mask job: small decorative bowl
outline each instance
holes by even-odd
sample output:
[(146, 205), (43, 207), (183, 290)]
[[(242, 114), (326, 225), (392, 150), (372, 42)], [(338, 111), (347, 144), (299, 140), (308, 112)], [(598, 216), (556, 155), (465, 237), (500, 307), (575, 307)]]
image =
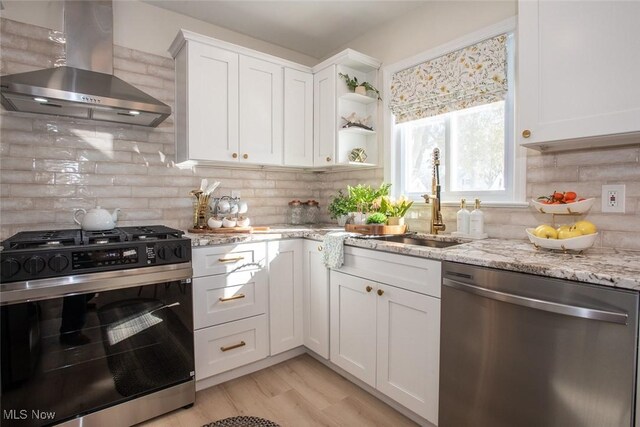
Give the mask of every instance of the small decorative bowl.
[(595, 202), (595, 198), (591, 198), (571, 203), (563, 204), (544, 204), (539, 202), (535, 200), (531, 200), (531, 205), (538, 211), (542, 213), (553, 214), (574, 214), (583, 213), (589, 210)]
[(247, 217), (239, 217), (237, 221), (237, 226), (240, 227), (248, 227), (250, 224), (250, 219)]
[(235, 218), (224, 217), (222, 221), (222, 226), (226, 228), (231, 228), (235, 227), (237, 223)]
[(208, 219), (207, 223), (208, 227), (213, 229), (222, 227), (223, 223), (223, 221), (218, 219), (214, 217), (212, 217)]

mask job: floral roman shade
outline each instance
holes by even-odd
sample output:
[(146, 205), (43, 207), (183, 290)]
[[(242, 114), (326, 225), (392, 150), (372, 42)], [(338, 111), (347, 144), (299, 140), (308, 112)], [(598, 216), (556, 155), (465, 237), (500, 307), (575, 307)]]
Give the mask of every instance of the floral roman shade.
[(407, 69), (395, 73), (392, 78), (391, 87), (390, 107), (398, 123), (410, 121), (498, 101), (504, 99), (507, 92), (507, 35), (503, 34), (467, 47), (444, 55)]

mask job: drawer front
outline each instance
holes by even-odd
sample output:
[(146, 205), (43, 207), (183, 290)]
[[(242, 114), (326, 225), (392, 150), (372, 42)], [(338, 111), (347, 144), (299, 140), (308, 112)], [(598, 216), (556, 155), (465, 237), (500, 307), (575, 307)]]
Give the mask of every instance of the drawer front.
[(194, 277), (200, 277), (210, 275), (224, 274), (239, 270), (248, 271), (264, 268), (266, 255), (266, 247), (264, 243), (249, 243), (245, 244), (218, 246), (207, 246), (194, 248), (192, 252), (192, 261)]
[(193, 278), (194, 329), (199, 329), (266, 313), (268, 294), (266, 275), (266, 271), (241, 271), (235, 273)]
[(393, 254), (380, 251), (349, 247), (345, 247), (344, 256), (344, 264), (338, 271), (368, 279), (439, 298), (441, 294), (441, 262), (439, 261), (404, 255)]
[(268, 357), (268, 325), (267, 318), (265, 314), (221, 325), (195, 331), (195, 354), (196, 380), (200, 380), (262, 359)]

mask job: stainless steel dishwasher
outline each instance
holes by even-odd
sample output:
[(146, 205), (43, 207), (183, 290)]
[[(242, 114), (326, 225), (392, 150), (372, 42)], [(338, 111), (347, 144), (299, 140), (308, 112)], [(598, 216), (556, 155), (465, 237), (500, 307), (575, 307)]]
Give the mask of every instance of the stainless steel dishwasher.
[(444, 262), (441, 307), (441, 335), (439, 417), (439, 427), (574, 427), (614, 427), (629, 426), (634, 422), (638, 325), (638, 293), (600, 286), (448, 262)]

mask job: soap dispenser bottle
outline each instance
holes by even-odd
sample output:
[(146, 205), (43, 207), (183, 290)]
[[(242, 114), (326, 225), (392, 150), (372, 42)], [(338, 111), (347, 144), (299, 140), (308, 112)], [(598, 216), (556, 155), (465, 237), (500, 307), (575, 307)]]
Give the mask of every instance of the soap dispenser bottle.
[(462, 198), (460, 204), (461, 209), (457, 213), (457, 232), (464, 234), (470, 234), (470, 212), (466, 208), (466, 199)]
[(470, 213), (469, 232), (472, 235), (479, 235), (484, 234), (484, 215), (480, 208), (480, 199), (475, 199), (475, 209)]

